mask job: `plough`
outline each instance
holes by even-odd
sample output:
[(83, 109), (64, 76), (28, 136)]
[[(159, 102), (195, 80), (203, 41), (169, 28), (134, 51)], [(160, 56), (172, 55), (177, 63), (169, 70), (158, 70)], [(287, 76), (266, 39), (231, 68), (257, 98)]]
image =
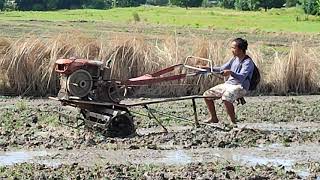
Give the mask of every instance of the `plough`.
[[(130, 108), (137, 106), (144, 107), (148, 112), (148, 116), (154, 119), (162, 126), (165, 131), (167, 130), (156, 117), (153, 109), (148, 108), (150, 104), (170, 102), (171, 101), (192, 100), (194, 119), (194, 123), (198, 126), (199, 124), (195, 99), (200, 98), (206, 98), (203, 96), (188, 96), (151, 101), (127, 104), (120, 101), (124, 99), (124, 92), (128, 87), (146, 85), (182, 79), (192, 76), (196, 76), (200, 74), (211, 74), (215, 75), (221, 72), (214, 72), (211, 60), (192, 56), (188, 56), (183, 64), (177, 64), (151, 74), (147, 74), (124, 81), (118, 81), (112, 80), (110, 76), (112, 68), (103, 66), (103, 62), (83, 59), (69, 58), (71, 59), (60, 59), (56, 61), (55, 70), (60, 76), (60, 90), (58, 96), (49, 98), (60, 101), (63, 105), (73, 106), (80, 109), (81, 118), (86, 126), (103, 131), (106, 135), (110, 136), (125, 137), (135, 133), (135, 129), (132, 112)], [(210, 68), (204, 69), (188, 65), (188, 63), (191, 58), (199, 59), (208, 62)], [(183, 68), (185, 73), (169, 75), (168, 74), (179, 68)], [(179, 117), (172, 116), (167, 114), (168, 116), (182, 120), (189, 120)]]

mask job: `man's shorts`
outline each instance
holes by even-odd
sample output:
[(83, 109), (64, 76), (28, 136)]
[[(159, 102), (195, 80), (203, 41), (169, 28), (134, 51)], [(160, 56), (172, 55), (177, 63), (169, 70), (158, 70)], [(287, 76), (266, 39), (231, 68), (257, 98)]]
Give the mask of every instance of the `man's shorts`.
[(247, 91), (240, 85), (235, 85), (224, 83), (225, 84), (220, 84), (215, 86), (204, 92), (203, 96), (212, 96), (212, 98), (213, 100), (221, 98), (223, 100), (225, 100), (232, 103), (236, 101), (237, 99), (242, 97), (246, 95)]

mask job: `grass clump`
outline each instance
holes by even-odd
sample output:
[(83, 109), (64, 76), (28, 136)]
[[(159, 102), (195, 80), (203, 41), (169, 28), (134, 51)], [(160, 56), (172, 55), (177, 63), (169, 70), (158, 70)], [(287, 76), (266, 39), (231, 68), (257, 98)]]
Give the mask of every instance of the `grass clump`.
[(290, 51), (288, 55), (282, 57), (277, 55), (273, 64), (272, 65), (269, 75), (267, 77), (270, 84), (273, 92), (284, 95), (290, 93), (315, 93), (319, 91), (319, 67), (320, 69), (318, 58), (316, 54), (314, 49), (307, 50), (297, 43), (293, 43), (291, 47)]
[(138, 13), (137, 12), (133, 12), (132, 14), (134, 22), (140, 22), (140, 17)]

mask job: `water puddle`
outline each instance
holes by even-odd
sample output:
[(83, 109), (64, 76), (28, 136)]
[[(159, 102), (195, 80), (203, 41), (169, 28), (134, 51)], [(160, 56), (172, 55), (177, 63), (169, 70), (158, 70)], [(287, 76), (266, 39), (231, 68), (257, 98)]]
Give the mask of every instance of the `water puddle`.
[(248, 166), (264, 165), (279, 166), (283, 166), (286, 171), (292, 171), (298, 174), (300, 177), (305, 178), (309, 176), (310, 176), (310, 172), (306, 169), (297, 169), (297, 170), (293, 168), (295, 164), (295, 160), (291, 159), (272, 158), (263, 157), (246, 155), (235, 155), (232, 160), (240, 162), (241, 164), (250, 165)]
[(259, 144), (258, 147), (261, 148), (277, 148), (284, 147), (284, 145), (282, 144), (277, 143), (273, 143), (271, 144)]
[(294, 160), (283, 159), (275, 158), (270, 158), (254, 156), (246, 155), (234, 155), (233, 158), (233, 160), (247, 164), (251, 166), (262, 165), (267, 165), (269, 164), (279, 166), (277, 165), (281, 165), (284, 166), (287, 170), (290, 166), (291, 168), (294, 164)]
[(45, 151), (35, 151), (31, 152), (23, 151), (19, 151), (17, 152), (10, 152), (0, 153), (0, 166), (13, 165), (19, 163), (27, 162), (32, 160), (36, 157), (46, 156), (49, 154)]
[(177, 150), (175, 151), (170, 151), (166, 153), (165, 153), (163, 157), (158, 159), (157, 162), (162, 163), (160, 162), (170, 165), (184, 165), (188, 164), (192, 162), (192, 157), (187, 154), (186, 153), (184, 150)]
[(239, 123), (240, 126), (245, 126), (246, 128), (263, 130), (266, 131), (276, 131), (281, 132), (286, 131), (290, 131), (309, 132), (314, 132), (319, 130), (320, 128), (320, 123), (310, 122), (292, 122), (288, 123), (271, 123), (273, 124), (267, 123)]
[[(297, 169), (296, 164), (302, 164), (308, 162), (320, 162), (320, 155), (318, 151), (320, 144), (313, 144), (297, 145), (293, 147), (285, 147), (280, 144), (269, 144), (271, 145), (252, 148), (238, 148), (234, 149), (216, 148), (190, 149), (164, 150), (139, 149), (135, 150), (105, 150), (93, 148), (87, 149), (63, 151), (56, 151), (52, 152), (42, 151), (26, 152), (28, 151), (12, 152), (8, 152), (0, 153), (0, 166), (13, 165), (13, 164), (27, 162), (43, 164), (50, 166), (57, 166), (61, 164), (68, 164), (77, 163), (84, 166), (88, 166), (103, 165), (107, 163), (116, 164), (143, 164), (184, 166), (190, 163), (202, 163), (219, 161), (226, 162), (226, 161), (250, 167), (251, 166), (261, 165), (276, 166), (283, 166), (285, 170), (296, 172), (300, 177), (305, 178), (311, 175), (308, 169), (304, 166)], [(320, 180), (319, 176), (316, 180)]]

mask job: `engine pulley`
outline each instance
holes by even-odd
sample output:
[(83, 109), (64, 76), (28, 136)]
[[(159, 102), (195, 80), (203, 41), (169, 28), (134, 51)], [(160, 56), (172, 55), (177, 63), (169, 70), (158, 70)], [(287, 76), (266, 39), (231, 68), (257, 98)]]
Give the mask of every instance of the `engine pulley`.
[(68, 91), (71, 95), (76, 96), (81, 98), (87, 96), (91, 90), (93, 85), (92, 77), (88, 71), (81, 69), (78, 70), (74, 72), (68, 77), (66, 86)]

